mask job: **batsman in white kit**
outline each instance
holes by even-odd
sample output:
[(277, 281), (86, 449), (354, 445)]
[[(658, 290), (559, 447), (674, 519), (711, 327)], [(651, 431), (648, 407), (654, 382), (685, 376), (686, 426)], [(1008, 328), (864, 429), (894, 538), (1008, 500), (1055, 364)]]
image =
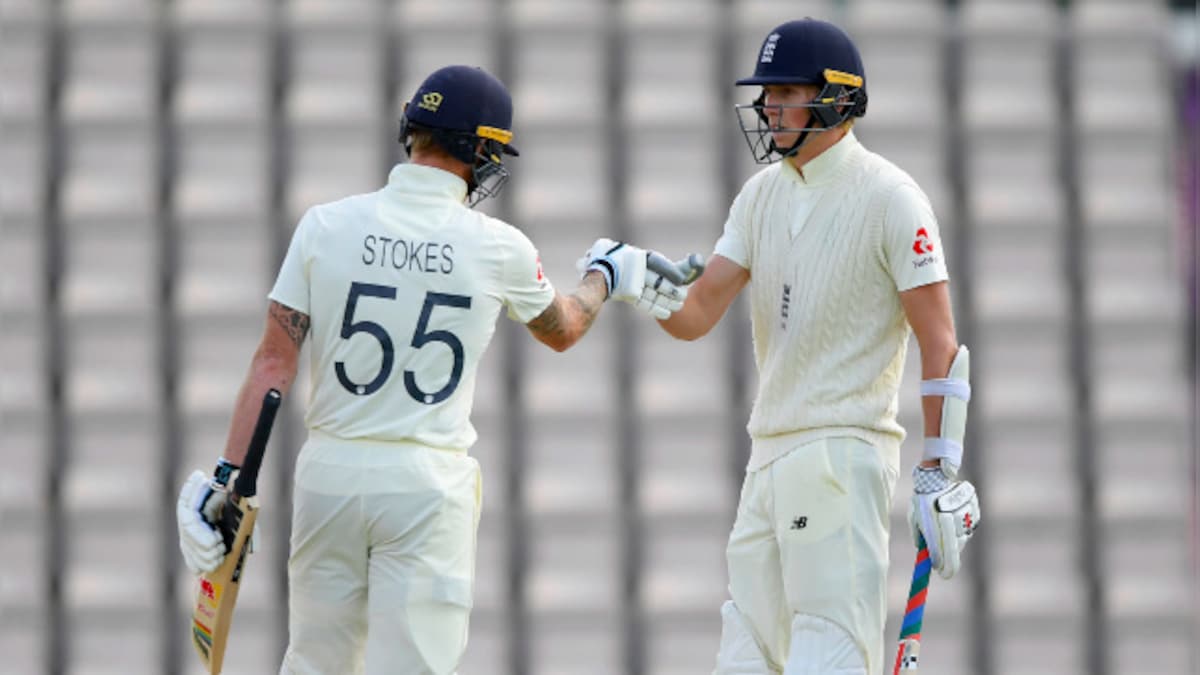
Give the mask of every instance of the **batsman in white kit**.
[(848, 35), (832, 24), (807, 18), (778, 26), (764, 39), (753, 75), (736, 83), (762, 88), (753, 104), (737, 106), (741, 127), (757, 163), (769, 165), (750, 178), (736, 197), (705, 273), (691, 288), (683, 308), (660, 323), (669, 334), (688, 341), (702, 337), (720, 320), (738, 293), (748, 285), (759, 387), (748, 427), (753, 447), (727, 552), (730, 599), (723, 607), (717, 674), (878, 675), (883, 670), (890, 503), (899, 471), (899, 448), (905, 432), (896, 420), (898, 394), (910, 331), (920, 344), (925, 441), (923, 458), (914, 468), (910, 518), (912, 533), (927, 540), (933, 567), (948, 579), (960, 568), (960, 553), (980, 518), (974, 486), (958, 478), (970, 388), (968, 350), (957, 342), (950, 305), (945, 254), (930, 202), (909, 175), (860, 144), (850, 127), (867, 109), (866, 75), (857, 49)]
[(301, 218), (271, 293), (265, 332), (237, 401), (228, 446), (211, 479), (196, 470), (181, 490), (178, 510), (181, 550), (194, 573), (216, 568), (226, 551), (213, 526), (226, 488), (247, 443), (259, 402), (269, 387), (286, 392), (294, 380), (301, 344), (311, 332), (311, 387), (305, 420), (309, 433), (297, 459), (289, 575), (289, 643), (280, 672), (287, 675), (445, 675), (454, 672), (467, 643), (482, 483), (478, 463), (466, 453), (477, 437), (469, 419), (478, 364), (503, 309), (542, 342), (561, 352), (576, 343), (588, 330), (606, 298), (625, 300), (661, 320), (682, 306), (687, 289), (653, 270), (656, 254), (602, 238), (579, 263), (583, 278), (573, 295), (559, 295), (543, 273), (535, 247), (519, 229), (470, 209), (482, 198), (496, 194), (508, 176), (501, 157), (518, 154), (512, 143), (512, 101), (504, 85), (478, 67), (450, 66), (431, 73), (405, 107), (400, 134), (411, 162), (395, 166), (382, 190), (314, 207)]

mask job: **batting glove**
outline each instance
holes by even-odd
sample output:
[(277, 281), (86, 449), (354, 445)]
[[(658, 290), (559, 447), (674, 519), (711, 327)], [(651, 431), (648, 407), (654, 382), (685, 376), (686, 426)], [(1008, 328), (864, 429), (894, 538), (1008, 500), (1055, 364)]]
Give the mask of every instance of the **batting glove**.
[(629, 302), (638, 301), (642, 296), (646, 278), (647, 251), (637, 247), (605, 238), (597, 239), (577, 264), (583, 274), (592, 271), (600, 272), (605, 280), (609, 298)]
[(919, 546), (921, 536), (926, 541), (932, 565), (945, 580), (951, 578), (961, 566), (961, 552), (980, 522), (980, 510), (975, 488), (969, 481), (951, 481), (939, 467), (925, 468), (918, 465), (913, 470), (914, 491), (908, 516), (914, 544)]
[(660, 274), (647, 270), (645, 282), (641, 296), (635, 301), (630, 301), (634, 306), (657, 319), (662, 320), (669, 318), (672, 313), (681, 309), (686, 299), (688, 287), (675, 285)]
[(605, 280), (609, 298), (625, 302), (660, 319), (665, 319), (681, 308), (686, 297), (686, 288), (675, 285), (660, 274), (647, 270), (648, 252), (638, 247), (605, 238), (597, 239), (576, 265), (582, 275), (594, 270), (600, 272)]
[[(220, 566), (227, 552), (226, 546), (219, 526), (221, 511), (229, 495), (228, 485), (237, 467), (221, 457), (211, 478), (207, 478), (200, 470), (194, 471), (183, 485), (177, 504), (177, 523), (179, 531), (181, 551), (188, 569), (194, 574), (211, 572)], [(254, 529), (250, 545), (250, 553), (256, 548), (257, 528)]]

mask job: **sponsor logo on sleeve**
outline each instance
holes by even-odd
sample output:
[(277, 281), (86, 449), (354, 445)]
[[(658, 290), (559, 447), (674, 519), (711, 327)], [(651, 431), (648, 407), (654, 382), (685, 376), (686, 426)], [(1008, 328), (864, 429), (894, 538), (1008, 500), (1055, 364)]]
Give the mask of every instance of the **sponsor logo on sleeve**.
[(918, 255), (924, 255), (934, 252), (934, 245), (930, 240), (926, 228), (919, 228), (916, 234), (916, 238), (912, 247), (914, 252)]
[(938, 262), (938, 256), (934, 254), (935, 246), (928, 233), (927, 229), (923, 227), (917, 230), (915, 239), (912, 246), (913, 252), (919, 257), (911, 262), (915, 270)]

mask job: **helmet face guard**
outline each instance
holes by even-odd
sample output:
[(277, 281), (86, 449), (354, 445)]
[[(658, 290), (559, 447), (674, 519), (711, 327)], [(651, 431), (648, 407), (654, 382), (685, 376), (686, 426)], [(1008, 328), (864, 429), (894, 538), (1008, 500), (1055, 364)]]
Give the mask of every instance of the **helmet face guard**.
[[(810, 132), (822, 132), (835, 129), (853, 117), (859, 117), (865, 115), (867, 99), (862, 77), (826, 68), (824, 72), (824, 85), (810, 103), (767, 105), (765, 88), (752, 103), (735, 105), (739, 126), (756, 163), (769, 164), (795, 154), (808, 138)], [(809, 122), (804, 128), (789, 128), (777, 125), (782, 122), (785, 109), (809, 109)], [(788, 148), (781, 148), (776, 142), (774, 136), (779, 133), (798, 133), (797, 140)], [(776, 126), (771, 126), (767, 112), (769, 108), (778, 112)], [(807, 82), (795, 82), (791, 84), (810, 84)], [(785, 81), (777, 84), (790, 84)]]
[(497, 141), (490, 139), (484, 139), (479, 149), (475, 151), (472, 166), (472, 178), (468, 186), (468, 205), (473, 207), (484, 199), (498, 196), (510, 177), (508, 170), (502, 164), (502, 145)]
[[(751, 104), (735, 106), (740, 126), (756, 162), (762, 164), (793, 156), (808, 139), (810, 132), (822, 132), (836, 128), (853, 117), (864, 116), (867, 105), (867, 92), (862, 59), (850, 36), (834, 24), (810, 18), (785, 22), (772, 30), (763, 41), (752, 75), (735, 81), (738, 86), (759, 86), (765, 89)], [(774, 85), (810, 85), (820, 90), (810, 102), (796, 105), (766, 105), (765, 88)], [(802, 130), (778, 127), (787, 108), (806, 108), (809, 112), (809, 121)], [(798, 138), (790, 147), (780, 148), (774, 137), (782, 133), (796, 133)], [(770, 107), (779, 113), (774, 129), (767, 115)]]
[(484, 199), (498, 196), (511, 175), (503, 165), (502, 155), (515, 154), (506, 147), (505, 139), (511, 140), (511, 132), (489, 127), (479, 126), (475, 134), (432, 127), (411, 121), (406, 114), (402, 113), (400, 124), (400, 141), (404, 146), (406, 154), (411, 157), (412, 145), (410, 137), (414, 130), (428, 131), (437, 145), (453, 158), (471, 166), (471, 177), (468, 181), (468, 206), (473, 207)]

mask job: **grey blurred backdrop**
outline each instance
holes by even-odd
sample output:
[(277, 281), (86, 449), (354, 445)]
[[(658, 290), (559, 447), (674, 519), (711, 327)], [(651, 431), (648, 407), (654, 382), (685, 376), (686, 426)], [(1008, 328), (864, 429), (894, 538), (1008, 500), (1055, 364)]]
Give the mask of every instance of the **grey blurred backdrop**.
[[(485, 207), (529, 233), (559, 288), (574, 287), (574, 260), (597, 235), (623, 238), (676, 255), (711, 251), (732, 196), (752, 170), (731, 106), (755, 94), (730, 83), (752, 69), (759, 42), (774, 24), (807, 15), (840, 22), (860, 44), (866, 63), (871, 105), (856, 134), (916, 177), (934, 202), (947, 248), (960, 337), (975, 353), (967, 471), (980, 488), (986, 518), (959, 579), (932, 582), (924, 628), (923, 674), (1180, 674), (1197, 672), (1194, 338), (1196, 59), (1195, 11), (1152, 1), (730, 0), (0, 0), (0, 423), (0, 672), (89, 674), (198, 673), (187, 627), (191, 583), (177, 551), (173, 502), (186, 472), (211, 466), (222, 448), (232, 402), (264, 322), (265, 296), (298, 216), (312, 203), (378, 188), (400, 153), (395, 138), (399, 107), (429, 70), (452, 63), (480, 64), (507, 81), (515, 97), (518, 158), (503, 198)], [(505, 320), (481, 370), (474, 414), (485, 481), (474, 618), (462, 674), (693, 674), (712, 670), (726, 581), (723, 551), (749, 446), (743, 429), (755, 388), (746, 309), (742, 302), (710, 337), (680, 344), (623, 307), (610, 307), (578, 349), (555, 355)], [(306, 372), (291, 396), (264, 466), (262, 547), (249, 564), (226, 673), (275, 673), (286, 639), (286, 566), (291, 471), (302, 434)], [(903, 517), (911, 487), (905, 471), (894, 495), (889, 640), (894, 638), (914, 555)], [(919, 359), (913, 347), (901, 397), (905, 468), (919, 454)]]

